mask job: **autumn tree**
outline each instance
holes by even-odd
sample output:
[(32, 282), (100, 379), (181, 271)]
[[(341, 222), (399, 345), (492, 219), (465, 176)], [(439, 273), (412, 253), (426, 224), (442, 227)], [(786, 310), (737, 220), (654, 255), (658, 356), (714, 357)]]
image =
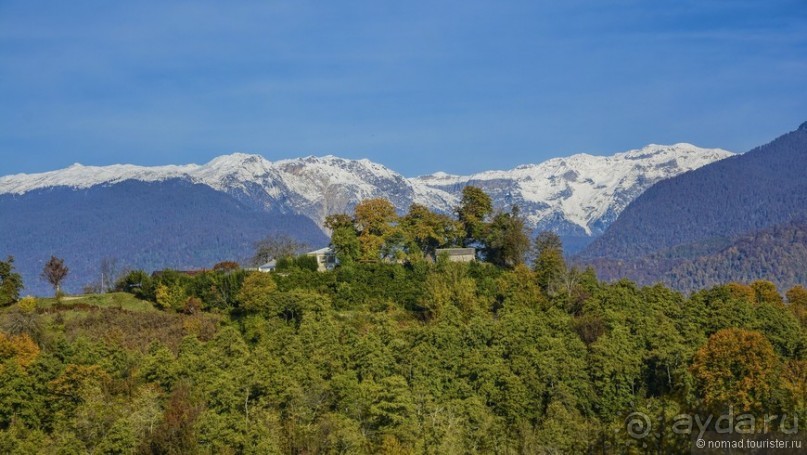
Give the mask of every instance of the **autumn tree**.
[(483, 243), (486, 232), (486, 219), (492, 212), (493, 208), (491, 198), (480, 188), (469, 185), (462, 189), (462, 197), (457, 212), (458, 219), (462, 226), (464, 231), (463, 246), (471, 246), (475, 244)]
[(726, 285), (726, 289), (731, 297), (735, 299), (743, 301), (750, 304), (754, 304), (757, 303), (757, 299), (756, 292), (754, 288), (748, 285), (741, 283), (731, 282)]
[(4, 362), (10, 359), (14, 359), (21, 367), (26, 368), (33, 362), (40, 353), (40, 349), (34, 341), (26, 334), (7, 336), (0, 331), (0, 363)]
[(407, 214), (401, 218), (400, 224), (406, 234), (425, 255), (433, 255), (437, 248), (455, 245), (461, 238), (460, 232), (462, 228), (459, 223), (448, 216), (432, 212), (426, 207), (420, 204), (415, 203), (410, 206)]
[(55, 294), (58, 295), (61, 291), (61, 283), (69, 273), (69, 269), (64, 264), (64, 260), (51, 255), (50, 260), (45, 265), (43, 269), (42, 276), (44, 279), (54, 287)]
[(786, 292), (786, 297), (789, 304), (789, 308), (797, 318), (803, 326), (807, 326), (807, 289), (802, 286), (796, 286)]
[(240, 269), (240, 265), (236, 262), (232, 261), (222, 261), (215, 264), (212, 268), (214, 272), (224, 273), (228, 273), (236, 271)]
[(792, 305), (799, 305), (807, 308), (807, 288), (799, 285), (794, 287), (787, 291), (786, 296), (788, 303)]
[(782, 303), (782, 298), (776, 287), (772, 282), (764, 280), (758, 280), (751, 283), (750, 287), (755, 291), (757, 303)]
[(19, 299), (19, 294), (23, 286), (22, 279), (20, 275), (14, 271), (14, 258), (9, 256), (6, 261), (0, 261), (0, 306), (4, 306), (9, 305), (15, 302)]
[(704, 404), (712, 411), (721, 412), (731, 406), (746, 412), (760, 412), (768, 409), (773, 389), (771, 383), (776, 378), (779, 361), (770, 342), (765, 336), (758, 332), (735, 328), (727, 328), (714, 333), (705, 345), (700, 348), (695, 355), (690, 369), (694, 377), (698, 380)]
[(378, 260), (387, 237), (394, 233), (396, 227), (397, 215), (391, 201), (381, 198), (363, 200), (354, 208), (354, 223), (357, 230), (360, 249), (360, 258), (364, 260)]
[(162, 420), (155, 430), (149, 447), (152, 453), (163, 453), (170, 454), (197, 453), (197, 441), (195, 424), (203, 408), (194, 402), (191, 395), (190, 387), (183, 383), (173, 390), (168, 400)]

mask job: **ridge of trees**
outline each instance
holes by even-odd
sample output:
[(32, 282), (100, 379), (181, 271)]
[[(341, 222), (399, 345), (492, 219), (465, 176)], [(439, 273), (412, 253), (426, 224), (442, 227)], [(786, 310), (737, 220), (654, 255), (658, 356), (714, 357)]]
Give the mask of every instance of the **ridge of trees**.
[(364, 200), (356, 206), (352, 215), (336, 214), (328, 216), (325, 221), (325, 226), (332, 231), (331, 245), (340, 261), (344, 263), (387, 261), (391, 262), (407, 260), (416, 261), (434, 257), (436, 249), (455, 247), (472, 247), (478, 250), (480, 258), (499, 266), (511, 268), (524, 263), (530, 247), (527, 226), (516, 205), (509, 212), (493, 211), (491, 198), (482, 190), (473, 186), (465, 186), (460, 203), (456, 210), (456, 218), (430, 211), (427, 207), (416, 203), (411, 205), (407, 213), (399, 216), (391, 202), (380, 198)]

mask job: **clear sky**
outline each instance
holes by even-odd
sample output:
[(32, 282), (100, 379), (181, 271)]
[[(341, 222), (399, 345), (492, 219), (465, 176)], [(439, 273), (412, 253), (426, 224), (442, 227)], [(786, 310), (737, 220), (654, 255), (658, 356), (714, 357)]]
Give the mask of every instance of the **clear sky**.
[(51, 170), (77, 163), (100, 165), (124, 162), (146, 165), (200, 162), (231, 152), (259, 153), (270, 159), (327, 154), (378, 161), (410, 177), (440, 170), (455, 173), (507, 168), (575, 153), (609, 154), (653, 143), (685, 142), (742, 152), (795, 128), (807, 119), (807, 0), (535, 1), (382, 1), (82, 1), (0, 0), (0, 174)]

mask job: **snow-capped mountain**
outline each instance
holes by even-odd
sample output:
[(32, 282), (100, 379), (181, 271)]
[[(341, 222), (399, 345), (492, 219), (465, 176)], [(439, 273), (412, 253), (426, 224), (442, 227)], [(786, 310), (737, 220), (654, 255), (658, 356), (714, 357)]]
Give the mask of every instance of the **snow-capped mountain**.
[(22, 174), (0, 177), (0, 194), (24, 194), (34, 190), (56, 187), (83, 189), (127, 181), (156, 182), (178, 179), (204, 185), (228, 194), (243, 203), (274, 213), (305, 215), (321, 227), (327, 214), (349, 212), (362, 199), (380, 197), (388, 198), (403, 213), (414, 201), (441, 212), (451, 212), (458, 203), (462, 188), (469, 184), (479, 186), (491, 195), (497, 208), (505, 209), (518, 204), (533, 229), (553, 229), (563, 235), (597, 236), (609, 225), (626, 205), (654, 183), (732, 155), (722, 149), (704, 149), (684, 143), (668, 146), (652, 145), (611, 156), (595, 156), (584, 154), (550, 160), (540, 164), (530, 164), (503, 171), (488, 171), (468, 176), (459, 176), (440, 173), (414, 178), (406, 178), (384, 166), (367, 160), (351, 160), (330, 156), (301, 158), (271, 162), (259, 155), (237, 154), (221, 156), (203, 165), (196, 164), (149, 167), (130, 165), (116, 165), (100, 167), (76, 164), (65, 169), (37, 174)]
[(734, 154), (723, 149), (703, 149), (690, 144), (680, 143), (668, 146), (652, 144), (642, 148), (608, 156), (597, 156), (579, 154), (564, 158), (555, 158), (539, 164), (522, 165), (508, 171), (488, 171), (468, 176), (456, 176), (441, 172), (412, 180), (433, 189), (439, 189), (456, 196), (466, 184), (481, 187), (491, 196), (498, 207), (520, 206), (530, 226), (539, 230), (551, 229), (565, 235), (595, 236), (601, 234), (605, 229), (631, 201), (655, 183), (727, 157)]

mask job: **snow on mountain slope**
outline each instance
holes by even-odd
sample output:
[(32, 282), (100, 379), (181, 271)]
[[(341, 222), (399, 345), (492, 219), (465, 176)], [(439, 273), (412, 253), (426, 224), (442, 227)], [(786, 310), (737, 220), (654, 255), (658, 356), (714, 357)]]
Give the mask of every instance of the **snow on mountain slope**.
[(414, 201), (441, 212), (451, 212), (458, 203), (462, 187), (469, 184), (480, 186), (490, 194), (496, 207), (506, 209), (515, 204), (519, 204), (531, 228), (552, 229), (564, 235), (596, 235), (602, 232), (627, 204), (655, 182), (730, 156), (730, 152), (718, 149), (702, 149), (689, 144), (676, 144), (671, 146), (652, 145), (607, 157), (582, 154), (550, 160), (540, 164), (520, 166), (508, 171), (489, 171), (469, 176), (458, 176), (441, 173), (409, 179), (379, 164), (366, 160), (349, 160), (331, 156), (309, 157), (271, 162), (259, 155), (237, 154), (221, 156), (203, 165), (146, 167), (130, 165), (116, 165), (103, 167), (75, 165), (61, 170), (37, 174), (22, 174), (0, 177), (0, 194), (23, 194), (33, 190), (59, 186), (80, 189), (132, 180), (155, 182), (178, 178), (207, 185), (260, 209), (305, 215), (321, 226), (328, 214), (348, 212), (363, 198), (386, 197), (402, 212)]
[(429, 187), (457, 193), (466, 185), (476, 185), (486, 190), (492, 197), (496, 206), (505, 207), (518, 204), (527, 217), (529, 226), (540, 229), (551, 229), (569, 235), (596, 235), (602, 232), (632, 200), (656, 182), (702, 166), (732, 155), (732, 153), (721, 149), (703, 149), (690, 144), (680, 143), (669, 146), (651, 144), (643, 148), (609, 156), (575, 155), (565, 158), (555, 158), (539, 164), (523, 165), (507, 171), (488, 171), (468, 176), (460, 176), (438, 173), (413, 180)]

